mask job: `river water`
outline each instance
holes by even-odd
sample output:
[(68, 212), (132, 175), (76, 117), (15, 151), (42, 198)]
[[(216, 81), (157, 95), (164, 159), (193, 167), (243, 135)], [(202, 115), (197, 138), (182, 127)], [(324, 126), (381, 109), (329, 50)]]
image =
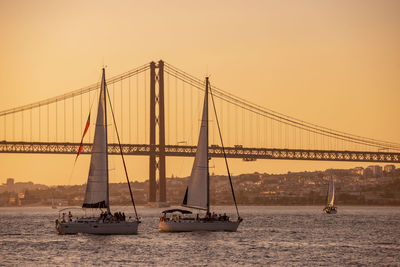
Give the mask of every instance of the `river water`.
[[(179, 265), (201, 265), (214, 266), (229, 265), (286, 266), (290, 265), (323, 266), (334, 266), (353, 265), (357, 266), (400, 265), (400, 207), (339, 207), (337, 215), (322, 215), (322, 207), (312, 206), (288, 207), (277, 207), (244, 206), (238, 207), (244, 220), (236, 232), (160, 233), (157, 228), (161, 209), (139, 207), (138, 212), (142, 219), (138, 236), (57, 235), (53, 222), (58, 216), (58, 211), (50, 208), (0, 208), (0, 266), (16, 265), (20, 266), (33, 265), (94, 265), (99, 266), (110, 265), (114, 266)], [(234, 212), (233, 207), (215, 207), (215, 212)], [(130, 212), (133, 208), (121, 207), (112, 210)]]

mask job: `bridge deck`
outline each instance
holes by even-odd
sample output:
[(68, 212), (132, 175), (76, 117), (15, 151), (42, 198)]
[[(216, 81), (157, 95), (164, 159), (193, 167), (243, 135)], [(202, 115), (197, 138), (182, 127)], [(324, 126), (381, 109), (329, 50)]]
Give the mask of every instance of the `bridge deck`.
[[(225, 151), (228, 158), (240, 158), (247, 161), (259, 159), (307, 160), (334, 161), (367, 162), (396, 163), (400, 163), (400, 153), (388, 152), (379, 152), (320, 150), (285, 149), (263, 148), (248, 148), (236, 146), (234, 147), (226, 147)], [(23, 153), (46, 154), (76, 154), (79, 148), (79, 143), (62, 143), (40, 142), (3, 142), (0, 142), (0, 153)], [(166, 156), (186, 157), (194, 157), (196, 150), (196, 146), (165, 145), (165, 152)], [(150, 145), (146, 144), (123, 144), (122, 148), (124, 155), (150, 155)], [(223, 152), (221, 147), (211, 146), (209, 152), (211, 157), (223, 157)], [(109, 144), (108, 148), (109, 154), (118, 154), (120, 153), (118, 144)], [(89, 154), (92, 148), (92, 144), (84, 143), (81, 154)], [(157, 154), (160, 148), (156, 146), (154, 148)]]

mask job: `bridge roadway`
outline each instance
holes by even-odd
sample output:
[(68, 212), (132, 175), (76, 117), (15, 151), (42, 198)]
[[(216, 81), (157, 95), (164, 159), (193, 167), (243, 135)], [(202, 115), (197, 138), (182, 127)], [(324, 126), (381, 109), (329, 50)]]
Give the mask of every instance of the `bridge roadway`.
[[(315, 150), (289, 149), (259, 148), (247, 148), (240, 146), (226, 147), (225, 151), (228, 158), (239, 158), (249, 162), (258, 159), (304, 160), (333, 161), (366, 162), (400, 163), (400, 153), (389, 152), (353, 151)], [(64, 143), (42, 142), (12, 142), (2, 141), (0, 144), (0, 153), (7, 153), (60, 154), (76, 154), (79, 148), (80, 143)], [(188, 157), (194, 157), (196, 150), (196, 146), (165, 145), (165, 156)], [(150, 155), (150, 145), (146, 144), (122, 144), (122, 150), (125, 155), (141, 155), (143, 156)], [(223, 157), (223, 152), (221, 147), (217, 146), (210, 146), (209, 151), (210, 157)], [(108, 145), (109, 154), (119, 154), (120, 152), (118, 144), (113, 143)], [(81, 154), (89, 154), (92, 148), (92, 144), (84, 143)], [(159, 150), (159, 146), (155, 146), (156, 154)]]

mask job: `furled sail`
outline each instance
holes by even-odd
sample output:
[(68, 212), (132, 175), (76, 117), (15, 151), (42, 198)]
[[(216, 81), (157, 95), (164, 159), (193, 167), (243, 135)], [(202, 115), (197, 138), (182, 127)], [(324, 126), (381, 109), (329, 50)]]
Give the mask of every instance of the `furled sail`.
[(208, 205), (208, 90), (206, 90), (203, 109), (200, 132), (199, 137), (197, 149), (188, 186), (186, 192), (183, 203), (183, 206), (201, 209), (207, 209)]
[(93, 146), (91, 154), (91, 159), (85, 198), (83, 204), (83, 208), (105, 208), (109, 209), (108, 182), (108, 164), (107, 141), (107, 130), (106, 107), (106, 95), (105, 70), (103, 69), (97, 116), (95, 130)]
[(333, 177), (330, 178), (330, 179), (328, 195), (328, 206), (333, 207), (334, 205), (334, 197), (335, 191)]

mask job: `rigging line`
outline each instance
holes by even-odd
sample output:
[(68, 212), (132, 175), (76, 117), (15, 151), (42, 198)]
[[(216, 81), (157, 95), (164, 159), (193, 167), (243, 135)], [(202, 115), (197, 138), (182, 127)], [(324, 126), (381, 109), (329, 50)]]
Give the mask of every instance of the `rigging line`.
[(139, 222), (140, 222), (138, 217), (136, 208), (129, 179), (126, 166), (122, 148), (118, 132), (115, 118), (114, 113), (109, 94), (108, 88), (106, 85), (106, 89), (109, 102), (112, 115), (114, 124), (114, 126), (118, 142), (121, 156), (122, 158), (124, 169), (127, 181), (130, 194), (132, 203), (134, 208), (136, 220)]
[[(389, 144), (394, 143), (392, 144), (400, 145), (392, 142), (384, 141), (380, 141), (375, 139), (363, 137), (351, 134), (346, 133), (339, 131), (316, 125), (311, 123), (307, 123), (303, 121), (271, 110), (252, 103), (248, 101), (238, 97), (232, 95), (218, 88), (221, 92), (216, 91), (216, 93), (222, 94), (222, 96), (230, 99), (235, 102), (238, 102), (251, 108), (257, 109), (263, 112), (265, 112), (273, 116), (279, 117), (283, 120), (290, 120), (290, 119), (299, 121), (301, 122), (292, 121), (295, 123), (301, 124), (307, 127), (314, 127), (312, 128), (319, 127), (319, 131), (324, 131), (322, 130), (334, 132), (337, 134), (344, 134), (352, 137), (353, 138), (364, 139), (371, 140), (377, 142)], [(171, 74), (180, 79), (184, 79), (189, 75), (187, 74), (178, 73), (175, 69), (175, 73)], [(190, 83), (204, 84), (192, 76), (188, 78)], [(204, 89), (200, 87), (194, 86), (200, 90)], [(183, 77), (178, 77), (178, 75), (186, 75)], [(215, 95), (216, 97), (220, 98), (219, 96)]]
[(209, 86), (211, 98), (212, 100), (215, 117), (216, 120), (219, 133), (221, 144), (223, 152), (227, 170), (230, 184), (235, 206), (237, 212), (238, 218), (240, 218), (235, 195), (233, 186), (229, 169), (228, 163), (224, 146), (220, 128), (217, 114), (215, 104), (211, 87), (211, 85)]

